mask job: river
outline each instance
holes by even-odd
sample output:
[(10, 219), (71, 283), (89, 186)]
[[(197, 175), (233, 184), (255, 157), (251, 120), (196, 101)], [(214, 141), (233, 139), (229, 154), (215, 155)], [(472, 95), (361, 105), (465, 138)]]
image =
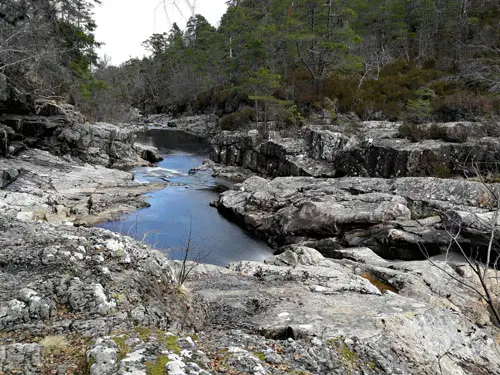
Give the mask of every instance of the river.
[(216, 180), (207, 171), (190, 175), (189, 170), (199, 166), (207, 158), (209, 147), (203, 140), (178, 131), (160, 130), (151, 130), (140, 137), (141, 142), (155, 145), (162, 153), (164, 160), (151, 167), (141, 167), (133, 170), (136, 180), (143, 182), (168, 182), (173, 185), (147, 195), (150, 206), (123, 217), (119, 221), (102, 223), (99, 227), (122, 233), (144, 241), (156, 248), (166, 251), (170, 259), (182, 259), (188, 242), (190, 243), (190, 258), (206, 263), (222, 265), (241, 260), (253, 260), (260, 261), (272, 255), (273, 250), (262, 241), (255, 238), (235, 224), (224, 218), (216, 209), (209, 206), (209, 202), (218, 199), (218, 191), (224, 182)]

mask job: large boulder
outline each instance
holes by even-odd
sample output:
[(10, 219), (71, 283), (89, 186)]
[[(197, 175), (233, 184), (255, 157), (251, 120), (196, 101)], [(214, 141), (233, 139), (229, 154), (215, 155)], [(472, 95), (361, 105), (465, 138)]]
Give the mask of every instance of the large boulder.
[(0, 167), (0, 189), (4, 189), (7, 185), (16, 180), (19, 175), (19, 170), (14, 168), (8, 168), (4, 169)]

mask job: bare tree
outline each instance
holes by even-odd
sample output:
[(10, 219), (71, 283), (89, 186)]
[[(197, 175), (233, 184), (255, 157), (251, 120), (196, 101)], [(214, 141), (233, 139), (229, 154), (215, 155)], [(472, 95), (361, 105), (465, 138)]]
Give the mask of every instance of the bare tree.
[[(450, 225), (446, 230), (451, 240), (447, 248), (445, 261), (448, 262), (449, 253), (453, 250), (462, 255), (466, 264), (474, 276), (474, 280), (468, 280), (459, 274), (451, 271), (432, 260), (424, 246), (419, 246), (430, 263), (451, 278), (472, 292), (487, 304), (496, 324), (500, 326), (500, 279), (499, 270), (500, 252), (498, 248), (498, 241), (500, 234), (500, 203), (497, 192), (487, 184), (483, 183), (492, 198), (492, 211), (485, 214), (470, 213), (460, 216), (448, 214), (447, 219)], [(462, 237), (462, 231), (470, 228), (483, 237), (486, 243), (481, 247), (479, 243), (476, 248), (466, 249), (463, 244)]]
[(193, 256), (192, 235), (192, 218), (189, 225), (188, 235), (185, 248), (183, 250), (183, 258), (181, 262), (181, 266), (178, 275), (178, 283), (181, 287), (185, 283), (190, 273), (205, 259), (210, 255), (210, 251), (205, 252), (197, 251)]

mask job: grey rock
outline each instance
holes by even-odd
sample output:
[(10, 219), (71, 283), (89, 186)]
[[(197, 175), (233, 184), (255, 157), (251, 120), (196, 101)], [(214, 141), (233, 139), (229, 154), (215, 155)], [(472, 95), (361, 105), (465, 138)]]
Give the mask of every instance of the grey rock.
[(178, 118), (172, 118), (166, 114), (156, 114), (148, 117), (147, 122), (148, 126), (154, 128), (166, 128), (178, 130), (204, 138), (208, 138), (216, 134), (217, 130), (217, 121), (215, 116), (210, 115), (185, 116)]
[(0, 169), (0, 189), (2, 189), (6, 187), (6, 186), (14, 181), (18, 178), (19, 174), (19, 170), (15, 168), (7, 168), (5, 169)]
[[(498, 168), (495, 163), (500, 153), (498, 138), (486, 137), (487, 132), (482, 124), (466, 123), (432, 124), (444, 135), (444, 140), (424, 140), (416, 143), (406, 139), (398, 138), (398, 123), (378, 122), (359, 122), (355, 131), (351, 131), (344, 126), (331, 126), (309, 125), (297, 132), (292, 138), (282, 137), (274, 133), (266, 134), (265, 129), (256, 132), (223, 132), (213, 137), (211, 158), (218, 163), (243, 167), (266, 176), (304, 176), (327, 177), (359, 176), (388, 178), (412, 176), (474, 176), (476, 172), (474, 165), (479, 165), (482, 172), (496, 173)], [(474, 155), (474, 164), (470, 159), (470, 155)], [(431, 123), (422, 126), (430, 128)]]
[(88, 361), (92, 363), (89, 370), (91, 375), (110, 375), (115, 374), (117, 369), (118, 355), (118, 349), (113, 341), (109, 340), (99, 340), (87, 354)]
[(157, 148), (153, 146), (138, 143), (134, 143), (134, 148), (138, 155), (143, 159), (152, 163), (158, 162), (163, 160)]
[(0, 373), (5, 374), (13, 374), (20, 373), (29, 375), (34, 374), (40, 374), (42, 370), (42, 349), (40, 345), (36, 344), (10, 344), (8, 345), (0, 345)]
[[(167, 328), (170, 324), (188, 326), (200, 323), (204, 320), (194, 312), (184, 321), (185, 305), (181, 301), (173, 302), (181, 297), (168, 291), (175, 288), (175, 275), (169, 272), (164, 256), (127, 237), (122, 237), (100, 229), (91, 229), (18, 221), (0, 214), (0, 264), (5, 265), (0, 273), (0, 281), (3, 287), (0, 293), (0, 330), (26, 330), (38, 335), (49, 334), (52, 328), (60, 324), (61, 334), (72, 332), (93, 336), (133, 324)], [(95, 254), (103, 258), (102, 266), (107, 268), (109, 272), (102, 272), (92, 259)], [(126, 264), (121, 256), (117, 256), (115, 247), (109, 244), (118, 244), (129, 259)], [(71, 325), (63, 324), (66, 315), (61, 310), (73, 314)], [(74, 256), (82, 253), (83, 246), (86, 258)]]
[(334, 241), (323, 245), (317, 244), (323, 253), (333, 257), (335, 248), (344, 247), (370, 247), (383, 257), (393, 259), (425, 259), (426, 255), (421, 246), (431, 255), (446, 251), (450, 243), (451, 222), (459, 220), (464, 226), (458, 241), (465, 250), (477, 245), (484, 252), (488, 244), (489, 232), (484, 224), (491, 222), (494, 194), (499, 188), (498, 184), (485, 184), (463, 180), (428, 178), (403, 178), (395, 179), (357, 178), (323, 179), (304, 177), (280, 177), (271, 181), (254, 176), (222, 194), (216, 205), (219, 211), (248, 229), (265, 238), (277, 247), (288, 244), (305, 243), (334, 237)]
[(6, 142), (5, 138), (11, 138), (15, 136), (22, 139), (24, 144), (30, 147), (46, 150), (58, 155), (71, 155), (80, 159), (85, 162), (101, 165), (123, 167), (148, 164), (140, 155), (153, 159), (158, 159), (159, 155), (152, 149), (134, 148), (134, 143), (137, 137), (134, 129), (125, 128), (114, 125), (103, 123), (89, 125), (85, 123), (83, 116), (70, 105), (61, 105), (50, 102), (37, 103), (38, 116), (7, 115), (0, 115), (0, 122), (9, 127), (15, 134), (6, 136), (0, 127), (0, 140), (5, 147)]
[[(331, 373), (351, 373), (448, 374), (465, 374), (480, 368), (487, 373), (494, 373), (500, 361), (494, 341), (495, 330), (469, 309), (476, 304), (475, 299), (462, 284), (438, 272), (429, 262), (408, 262), (390, 263), (379, 258), (368, 249), (350, 249), (341, 260), (321, 259), (320, 255), (302, 247), (296, 247), (298, 254), (292, 259), (298, 259), (305, 254), (314, 255), (314, 262), (308, 257), (299, 262), (288, 265), (290, 254), (284, 253), (262, 264), (250, 262), (238, 262), (229, 266), (235, 273), (214, 273), (209, 284), (203, 279), (192, 278), (189, 287), (205, 296), (210, 304), (209, 317), (225, 329), (225, 333), (219, 333), (216, 340), (218, 347), (227, 342), (228, 352), (237, 359), (232, 362), (248, 371), (251, 362), (246, 347), (250, 347), (262, 357), (268, 358), (264, 345), (271, 342), (286, 347), (293, 359), (282, 353), (281, 361), (298, 369), (316, 374)], [(396, 292), (372, 290), (364, 284), (370, 279), (369, 273), (398, 286)], [(270, 341), (256, 343), (249, 337), (244, 338), (238, 329), (262, 334)], [(479, 351), (485, 354), (484, 360), (477, 361)], [(363, 278), (356, 274), (357, 267), (364, 271)], [(471, 368), (463, 366), (465, 362), (473, 364)], [(269, 364), (260, 362), (266, 371)], [(273, 362), (280, 361), (272, 354)], [(451, 301), (444, 297), (452, 294)]]
[[(99, 222), (147, 205), (141, 194), (163, 187), (165, 184), (141, 184), (133, 181), (133, 175), (128, 172), (80, 163), (79, 159), (57, 157), (45, 151), (35, 150), (27, 150), (14, 158), (0, 159), (0, 187), (3, 181), (4, 188), (0, 192), (0, 209), (4, 210), (9, 216), (30, 220), (45, 220), (55, 224), (74, 222), (82, 224)], [(23, 171), (19, 176), (17, 170)]]

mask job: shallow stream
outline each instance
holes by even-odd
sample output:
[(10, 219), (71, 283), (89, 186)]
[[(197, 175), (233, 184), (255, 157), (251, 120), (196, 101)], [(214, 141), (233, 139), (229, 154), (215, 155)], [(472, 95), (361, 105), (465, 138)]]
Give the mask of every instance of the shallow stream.
[(165, 160), (152, 167), (143, 167), (134, 169), (135, 179), (141, 182), (168, 182), (173, 185), (147, 195), (150, 206), (123, 217), (119, 221), (104, 223), (98, 226), (122, 233), (144, 241), (156, 248), (166, 251), (170, 259), (182, 259), (188, 242), (190, 242), (190, 259), (199, 259), (203, 263), (223, 265), (240, 260), (255, 260), (260, 261), (272, 254), (272, 250), (264, 242), (254, 238), (235, 224), (224, 218), (216, 209), (209, 206), (209, 202), (218, 199), (218, 191), (225, 181), (219, 181), (212, 177), (209, 172), (199, 172), (195, 174), (188, 174), (191, 169), (199, 166), (207, 157), (208, 145), (201, 140), (178, 131), (153, 130), (140, 137), (140, 142), (154, 145), (160, 149)]

